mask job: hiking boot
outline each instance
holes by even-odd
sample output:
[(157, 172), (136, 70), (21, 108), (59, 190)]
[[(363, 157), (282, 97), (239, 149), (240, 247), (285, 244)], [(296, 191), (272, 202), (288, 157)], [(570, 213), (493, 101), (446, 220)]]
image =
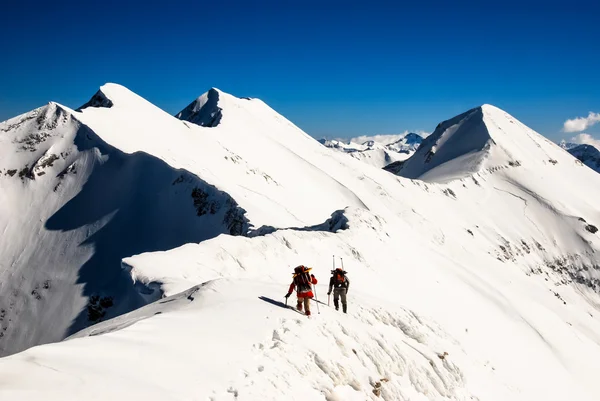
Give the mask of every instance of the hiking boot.
[(306, 311), (305, 315), (306, 313), (306, 316), (310, 316), (311, 314), (311, 312), (310, 311)]
[(343, 313), (347, 313), (347, 305), (343, 305)]

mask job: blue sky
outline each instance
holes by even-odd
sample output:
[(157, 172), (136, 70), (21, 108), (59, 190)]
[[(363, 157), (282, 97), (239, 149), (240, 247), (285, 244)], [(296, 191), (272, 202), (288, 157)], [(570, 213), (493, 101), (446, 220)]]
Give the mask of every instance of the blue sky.
[[(54, 100), (73, 108), (82, 104), (105, 82), (119, 82), (170, 113), (176, 113), (208, 88), (215, 87), (238, 96), (259, 97), (315, 137), (350, 137), (359, 135), (388, 134), (412, 130), (432, 131), (439, 122), (480, 104), (490, 103), (502, 108), (553, 141), (578, 134), (561, 132), (565, 120), (600, 111), (600, 55), (599, 2), (497, 2), (493, 3), (425, 2), (403, 6), (389, 2), (285, 1), (240, 2), (236, 1), (158, 2), (148, 1), (134, 5), (127, 1), (75, 2), (9, 2), (2, 7), (3, 18), (0, 24), (0, 121)], [(600, 138), (600, 123), (586, 128), (585, 132)]]

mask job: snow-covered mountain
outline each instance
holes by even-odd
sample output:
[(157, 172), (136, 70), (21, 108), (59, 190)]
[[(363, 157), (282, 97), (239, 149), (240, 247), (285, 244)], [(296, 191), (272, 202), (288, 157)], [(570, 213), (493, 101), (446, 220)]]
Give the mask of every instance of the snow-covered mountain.
[[(0, 339), (0, 354), (7, 355), (38, 344), (60, 340), (101, 319), (105, 319), (141, 306), (146, 302), (132, 286), (130, 277), (121, 268), (121, 259), (137, 253), (170, 249), (191, 242), (197, 242), (225, 233), (241, 232), (244, 223), (243, 212), (229, 196), (189, 172), (174, 168), (162, 160), (141, 151), (126, 153), (106, 143), (79, 117), (90, 114), (87, 106), (78, 113), (53, 102), (45, 106), (0, 124), (0, 183), (1, 193), (0, 226), (3, 236), (0, 246), (0, 313), (2, 324)], [(127, 141), (128, 132), (126, 128), (120, 132)], [(93, 99), (104, 97), (100, 91)]]
[(576, 143), (566, 142), (563, 138), (558, 144), (561, 148), (568, 151), (580, 145), (581, 144)]
[(593, 146), (585, 144), (581, 144), (571, 148), (567, 150), (571, 154), (584, 164), (597, 172), (600, 172), (600, 151)]
[[(77, 111), (53, 104), (49, 120), (20, 117), (0, 125), (3, 206), (0, 216), (2, 280), (12, 280), (10, 286), (1, 285), (2, 327), (11, 313), (9, 330), (40, 333), (36, 339), (5, 345), (4, 352), (70, 336), (66, 341), (35, 347), (0, 360), (0, 396), (9, 399), (208, 399), (421, 400), (599, 400), (596, 372), (600, 371), (600, 240), (598, 236), (600, 176), (555, 145), (498, 108), (484, 105), (440, 124), (399, 171), (403, 178), (322, 146), (260, 100), (239, 98), (212, 89), (174, 118), (121, 86), (107, 83), (87, 106)], [(294, 265), (310, 265), (319, 280), (311, 319), (285, 308), (284, 299)], [(326, 306), (328, 276), (334, 254), (352, 279), (347, 316)], [(54, 328), (55, 338), (43, 337), (56, 315), (61, 323), (86, 311), (86, 304), (107, 306), (103, 320), (81, 331)], [(40, 281), (41, 301), (28, 295)], [(9, 299), (15, 290), (25, 293), (14, 304)], [(43, 282), (46, 272), (54, 278), (48, 289)], [(125, 311), (131, 311), (109, 321), (107, 317)], [(39, 142), (29, 151), (30, 137)], [(38, 304), (36, 313), (23, 313)]]
[(402, 138), (396, 141), (385, 146), (387, 149), (392, 150), (399, 153), (403, 153), (411, 155), (416, 151), (423, 141), (423, 137), (421, 135), (414, 133), (408, 133)]
[(373, 140), (370, 140), (360, 144), (349, 141), (345, 143), (339, 140), (320, 139), (319, 142), (325, 146), (348, 154), (355, 158), (378, 168), (382, 168), (391, 164), (406, 160), (414, 153), (421, 143), (423, 139), (420, 135), (413, 133), (408, 133), (401, 138), (391, 143), (380, 143)]

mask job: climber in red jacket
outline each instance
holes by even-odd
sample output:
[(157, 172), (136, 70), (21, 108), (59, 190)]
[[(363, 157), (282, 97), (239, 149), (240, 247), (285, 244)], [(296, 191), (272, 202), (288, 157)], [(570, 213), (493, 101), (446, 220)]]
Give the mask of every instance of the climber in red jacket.
[(317, 280), (314, 275), (309, 273), (311, 269), (302, 265), (294, 268), (293, 281), (290, 285), (288, 292), (285, 296), (287, 298), (291, 295), (296, 287), (297, 293), (297, 309), (301, 312), (304, 303), (304, 309), (307, 316), (310, 316), (310, 299), (314, 297), (312, 286), (317, 284)]

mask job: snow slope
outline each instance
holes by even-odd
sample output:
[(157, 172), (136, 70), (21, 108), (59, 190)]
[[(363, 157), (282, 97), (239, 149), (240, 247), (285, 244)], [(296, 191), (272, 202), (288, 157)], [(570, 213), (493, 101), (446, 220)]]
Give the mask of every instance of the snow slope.
[[(96, 321), (128, 311), (145, 303), (120, 267), (121, 258), (137, 253), (169, 249), (193, 241), (200, 241), (237, 230), (235, 218), (243, 225), (242, 213), (231, 198), (192, 174), (173, 168), (160, 159), (141, 152), (126, 154), (107, 144), (77, 118), (77, 113), (55, 103), (50, 104), (0, 124), (0, 226), (3, 238), (0, 244), (0, 317), (2, 328), (0, 339), (0, 354), (10, 354), (41, 343), (58, 341)], [(215, 209), (201, 216), (204, 195)]]
[[(401, 178), (322, 146), (257, 99), (240, 99), (218, 91), (219, 123), (203, 125), (175, 119), (122, 87), (104, 85), (94, 104), (105, 105), (69, 112), (107, 145), (129, 157), (141, 151), (208, 184), (236, 205), (243, 229), (230, 232), (220, 218), (209, 224), (221, 227), (218, 235), (163, 249), (133, 252), (123, 257), (122, 269), (147, 306), (90, 327), (59, 343), (40, 346), (0, 360), (2, 398), (35, 399), (223, 399), (422, 400), (596, 400), (600, 398), (595, 371), (600, 371), (600, 272), (598, 226), (600, 217), (595, 201), (600, 195), (600, 177), (557, 146), (498, 109), (487, 105), (445, 122), (406, 163), (408, 170), (428, 181)], [(293, 267), (301, 263), (311, 266), (319, 281), (316, 294), (324, 304), (333, 254), (342, 258), (351, 279), (349, 315), (340, 314), (322, 304), (310, 319), (282, 306)], [(434, 153), (427, 164), (422, 147)], [(107, 213), (102, 221), (112, 222), (114, 217)], [(191, 226), (197, 217), (187, 216)]]

